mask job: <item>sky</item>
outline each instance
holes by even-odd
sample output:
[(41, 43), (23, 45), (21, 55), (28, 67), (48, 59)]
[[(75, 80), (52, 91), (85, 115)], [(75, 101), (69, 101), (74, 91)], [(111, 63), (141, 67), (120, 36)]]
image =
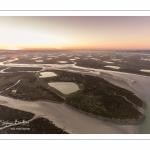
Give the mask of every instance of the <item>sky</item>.
[(24, 16), (18, 17), (0, 16), (0, 49), (9, 50), (144, 50), (150, 49), (150, 17), (148, 16), (102, 16), (38, 16)]

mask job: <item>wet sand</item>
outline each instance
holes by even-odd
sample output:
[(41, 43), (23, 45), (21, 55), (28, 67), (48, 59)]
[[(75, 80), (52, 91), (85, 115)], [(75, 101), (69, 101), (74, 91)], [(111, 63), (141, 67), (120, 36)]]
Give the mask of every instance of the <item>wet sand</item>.
[(54, 122), (55, 125), (61, 128), (65, 128), (65, 131), (72, 133), (87, 134), (85, 133), (92, 134), (99, 134), (97, 133), (105, 134), (105, 133), (109, 134), (129, 133), (133, 133), (137, 132), (138, 128), (134, 126), (130, 125), (122, 125), (111, 123), (96, 119), (81, 113), (77, 111), (71, 109), (67, 107), (63, 104), (59, 104), (47, 102), (37, 101), (39, 102), (29, 102), (17, 100), (14, 99), (1, 96), (0, 97), (0, 104), (2, 104), (9, 107), (18, 109), (34, 113), (38, 116), (42, 116)]
[[(110, 133), (108, 134), (115, 133), (150, 133), (150, 94), (150, 77), (145, 76), (141, 75), (137, 75), (133, 74), (114, 71), (111, 71), (99, 69), (95, 69), (75, 66), (74, 64), (68, 65), (58, 65), (42, 64), (41, 67), (45, 66), (49, 68), (50, 69), (57, 69), (69, 71), (73, 72), (77, 72), (83, 74), (87, 74), (97, 76), (99, 76), (117, 85), (125, 88), (132, 91), (140, 97), (146, 104), (146, 112), (145, 110), (146, 117), (145, 121), (142, 124), (138, 125), (120, 125), (103, 121), (96, 119), (66, 107), (62, 104), (49, 103), (45, 102), (27, 102), (16, 100), (11, 99), (0, 96), (0, 99), (4, 105), (27, 111), (27, 110), (32, 112), (38, 115), (47, 115), (43, 117), (45, 117), (53, 121), (58, 127), (63, 128), (65, 127), (66, 131), (70, 133)], [(7, 66), (19, 66), (22, 64), (7, 64)], [(26, 64), (22, 66), (28, 66), (32, 67), (31, 65)], [(32, 66), (37, 67), (36, 63)], [(7, 101), (8, 103), (3, 103), (6, 102)], [(0, 102), (1, 105), (1, 101)]]

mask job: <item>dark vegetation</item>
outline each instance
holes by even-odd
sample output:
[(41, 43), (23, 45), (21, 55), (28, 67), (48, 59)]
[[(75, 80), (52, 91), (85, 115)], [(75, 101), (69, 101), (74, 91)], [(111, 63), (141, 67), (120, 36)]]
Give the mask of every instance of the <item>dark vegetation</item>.
[[(71, 64), (74, 63), (70, 60), (68, 59), (71, 59), (66, 56), (59, 56), (58, 59), (56, 55), (56, 58), (52, 56), (53, 57), (48, 56), (50, 57), (46, 56), (41, 57), (43, 58), (35, 59), (31, 59), (34, 57), (29, 56), (31, 57), (25, 58), (20, 57), (19, 60), (14, 61), (13, 63), (17, 63), (21, 64), (19, 63), (24, 64), (62, 64), (58, 61), (67, 61), (67, 64)], [(43, 60), (43, 62), (36, 62), (36, 60)], [(52, 59), (47, 59), (50, 58)]]
[[(19, 59), (11, 63), (28, 64), (62, 64), (58, 62), (61, 61), (68, 61), (67, 65), (68, 64), (76, 63), (77, 66), (88, 67), (100, 69), (116, 71), (116, 70), (116, 69), (104, 67), (107, 65), (119, 66), (120, 68), (121, 69), (117, 69), (117, 71), (138, 74), (143, 75), (150, 76), (150, 73), (140, 71), (141, 69), (145, 69), (150, 70), (150, 61), (148, 60), (141, 60), (144, 59), (150, 59), (150, 55), (149, 51), (82, 51), (78, 52), (74, 51), (58, 51), (54, 50), (56, 51), (39, 51), (35, 53), (35, 51), (13, 51), (15, 52), (10, 51), (4, 52), (0, 51), (1, 56), (3, 57), (4, 55), (5, 59), (0, 59), (0, 62), (11, 59), (15, 57)], [(42, 57), (37, 59), (38, 60), (43, 60), (43, 62), (37, 62), (33, 59), (31, 59), (36, 57)], [(109, 64), (104, 62), (105, 61), (109, 61), (113, 62), (113, 64)], [(81, 59), (77, 59), (73, 61), (69, 60), (70, 59), (75, 59), (73, 58), (78, 57)], [(94, 60), (93, 58), (100, 59), (98, 60)], [(119, 60), (114, 60), (112, 59), (121, 59)], [(48, 59), (48, 58), (53, 58), (49, 60)]]
[[(150, 76), (150, 73), (146, 72), (143, 72), (139, 70), (144, 69), (150, 70), (150, 61), (141, 60), (141, 56), (140, 55), (136, 55), (125, 57), (122, 56), (124, 55), (115, 55), (115, 59), (121, 59), (121, 61), (115, 61), (111, 60), (110, 56), (105, 56), (99, 57), (98, 55), (96, 56), (94, 55), (95, 59), (96, 58), (101, 60), (94, 60), (90, 58), (84, 60), (85, 56), (82, 56), (81, 59), (76, 60), (76, 65), (78, 66), (94, 68), (99, 69), (109, 70), (122, 72), (126, 72), (130, 73), (143, 75)], [(120, 67), (120, 69), (116, 69), (104, 67), (108, 65), (116, 66)], [(110, 64), (109, 64), (102, 61), (109, 61), (114, 63)]]
[(65, 102), (70, 105), (76, 108), (92, 114), (103, 116), (103, 117), (114, 118), (124, 119), (128, 118), (132, 119), (135, 118), (137, 119), (141, 114), (135, 107), (124, 98), (125, 97), (130, 101), (136, 105), (136, 106), (143, 107), (143, 102), (136, 96), (131, 92), (125, 89), (116, 86), (112, 84), (101, 78), (87, 75), (83, 75), (75, 73), (67, 72), (63, 71), (53, 70), (58, 76), (50, 78), (44, 78), (43, 80), (46, 82), (62, 81), (65, 82), (74, 82), (78, 84), (79, 85), (83, 85), (81, 90), (78, 91), (67, 95), (66, 98)]
[[(71, 106), (75, 108), (94, 115), (101, 116), (108, 118), (129, 119), (138, 119), (141, 114), (138, 110), (134, 105), (141, 107), (145, 104), (136, 96), (131, 92), (125, 89), (116, 86), (99, 77), (89, 76), (90, 75), (85, 75), (63, 71), (55, 70), (50, 70), (58, 75), (54, 77), (42, 78), (38, 78), (39, 74), (35, 75), (34, 73), (20, 73), (22, 72), (2, 74), (0, 76), (0, 90), (4, 90), (15, 83), (21, 79), (21, 81), (16, 85), (8, 90), (2, 92), (1, 94), (7, 96), (11, 97), (30, 101), (39, 100), (48, 100), (58, 102), (64, 102)], [(78, 85), (80, 89), (76, 92), (66, 95), (60, 94), (60, 92), (55, 89), (55, 90), (48, 86), (48, 82), (56, 82), (54, 81), (70, 82), (74, 82)], [(126, 101), (127, 98), (130, 102)], [(17, 92), (13, 92), (14, 89)]]
[[(25, 58), (20, 58), (20, 59), (13, 62), (13, 63), (26, 64), (46, 64), (44, 63), (54, 64), (57, 60), (58, 59), (54, 58), (50, 60), (42, 59), (44, 58), (37, 59), (33, 60), (35, 59)], [(36, 60), (43, 60), (43, 62), (36, 62)], [(32, 57), (31, 56), (31, 58), (32, 58)]]
[[(140, 99), (131, 92), (125, 89), (116, 86), (112, 84), (101, 78), (87, 75), (83, 75), (64, 71), (55, 70), (51, 70), (57, 74), (55, 77), (41, 78), (38, 77), (39, 74), (35, 75), (34, 73), (25, 72), (27, 73), (17, 72), (4, 74), (0, 74), (0, 89), (1, 91), (15, 84), (18, 80), (22, 80), (18, 84), (11, 88), (1, 93), (2, 95), (9, 96), (14, 98), (26, 100), (30, 101), (39, 100), (48, 100), (58, 102), (64, 102), (68, 104), (77, 109), (82, 110), (91, 114), (92, 114), (109, 118), (130, 119), (137, 119), (141, 114), (134, 106), (125, 99), (126, 98), (137, 106), (142, 107), (144, 103)], [(71, 82), (75, 82), (81, 88), (78, 91), (67, 95), (63, 95), (58, 91), (48, 86), (48, 82), (56, 82), (54, 81)], [(13, 90), (17, 90), (14, 93)]]
[[(12, 127), (5, 129), (5, 133), (6, 132), (9, 134), (68, 134), (67, 132), (62, 129), (58, 127), (54, 124), (52, 123), (54, 122), (47, 120), (49, 119), (42, 118), (38, 118), (29, 123), (29, 125), (21, 125), (14, 127), (16, 128), (15, 130), (11, 129)], [(28, 130), (26, 129), (24, 128), (28, 128)], [(20, 130), (17, 129), (19, 128)]]
[[(50, 100), (58, 102), (63, 102), (63, 99), (59, 96), (53, 92), (50, 91), (48, 86), (47, 83), (43, 82), (41, 78), (36, 77), (34, 73), (23, 73), (19, 72), (17, 73), (5, 74), (1, 74), (0, 77), (0, 83), (1, 81), (0, 87), (1, 91), (4, 90), (9, 87), (14, 85), (18, 80), (21, 80), (18, 84), (11, 88), (1, 93), (1, 95), (3, 95), (15, 98), (26, 100)], [(15, 90), (17, 89), (17, 91), (15, 92), (12, 91)]]
[[(28, 120), (34, 117), (34, 114), (30, 112), (26, 112), (24, 111), (11, 108), (1, 105), (0, 106), (0, 120), (3, 121), (1, 120), (8, 121), (6, 120), (10, 121), (8, 122), (15, 121), (16, 118), (19, 122), (20, 119), (22, 122), (23, 118), (24, 120)], [(0, 121), (0, 127), (2, 127), (2, 123)]]
[[(101, 116), (108, 118), (129, 119), (137, 119), (141, 114), (135, 106), (139, 107), (143, 107), (144, 103), (133, 93), (125, 89), (116, 86), (110, 83), (103, 79), (96, 77), (74, 73), (67, 72), (63, 71), (53, 70), (58, 76), (49, 78), (40, 78), (34, 73), (22, 73), (17, 71), (39, 71), (41, 68), (16, 67), (5, 70), (14, 73), (10, 73), (0, 74), (0, 87), (1, 95), (13, 97), (13, 98), (31, 101), (38, 100), (46, 100), (58, 102), (64, 102), (73, 107), (77, 109), (94, 115)], [(150, 70), (150, 61), (145, 59), (150, 59), (150, 55), (149, 51), (143, 53), (143, 51), (121, 51), (123, 52), (115, 51), (91, 51), (76, 52), (62, 51), (39, 51), (35, 53), (35, 51), (0, 51), (0, 55), (5, 57), (4, 59), (0, 59), (0, 62), (5, 61), (14, 58), (20, 59), (11, 63), (30, 64), (60, 64), (59, 61), (67, 61), (71, 64), (75, 62), (77, 66), (87, 67), (108, 70), (118, 71), (131, 73), (150, 76), (150, 73), (142, 72), (139, 70), (144, 69)], [(75, 82), (80, 87), (79, 91), (66, 95), (64, 95), (55, 89), (48, 86), (48, 82), (56, 82), (54, 81), (71, 82)], [(38, 59), (43, 60), (43, 62), (37, 62), (31, 58), (35, 57), (43, 57)], [(119, 66), (120, 69), (107, 68), (106, 65)], [(5, 90), (9, 87), (14, 85), (20, 78), (21, 80), (17, 85), (6, 91)], [(74, 61), (68, 59), (73, 59), (77, 57), (81, 58)], [(103, 61), (109, 61), (114, 63), (112, 64), (108, 64)], [(40, 129), (37, 126), (35, 130), (31, 133), (36, 133), (34, 132)], [(8, 119), (13, 118), (12, 114), (16, 115), (13, 112)], [(1, 70), (7, 67), (0, 66)], [(41, 123), (41, 120), (37, 119), (37, 122)], [(114, 60), (114, 59), (119, 59), (122, 61)], [(53, 59), (46, 60), (51, 57)], [(130, 102), (126, 101), (127, 98)], [(141, 58), (145, 58), (142, 61)], [(13, 92), (14, 89), (17, 92)], [(134, 105), (130, 103), (131, 101)], [(92, 59), (96, 58), (97, 60)], [(10, 111), (6, 109), (8, 112)], [(10, 110), (12, 112), (14, 110)], [(68, 57), (66, 56), (71, 55)], [(64, 53), (64, 55), (61, 54)]]
[(0, 91), (2, 91), (6, 89), (11, 86), (13, 86), (21, 77), (22, 79), (23, 74), (15, 73), (8, 73), (6, 74), (0, 74)]
[[(49, 119), (42, 118), (38, 118), (34, 120), (25, 125), (20, 125), (4, 128), (6, 129), (0, 130), (1, 135), (6, 133), (11, 134), (66, 134), (67, 132), (53, 124), (53, 122), (48, 120)], [(26, 121), (32, 118), (33, 118), (34, 114), (33, 113), (27, 112), (20, 110), (14, 109), (4, 106), (0, 105), (0, 120), (3, 121), (15, 122), (16, 118), (19, 121), (25, 120)], [(1, 121), (0, 123), (0, 127), (3, 127)], [(26, 130), (27, 127), (30, 130)], [(15, 130), (11, 129), (14, 128), (15, 128)], [(18, 129), (20, 130), (17, 130)]]

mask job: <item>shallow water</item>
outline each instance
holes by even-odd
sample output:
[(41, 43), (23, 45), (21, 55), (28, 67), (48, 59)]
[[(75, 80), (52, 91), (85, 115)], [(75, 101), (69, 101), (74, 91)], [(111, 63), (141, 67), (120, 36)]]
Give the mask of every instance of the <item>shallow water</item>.
[(121, 61), (123, 59), (114, 59), (116, 58), (110, 60), (117, 61)]
[(7, 57), (0, 57), (0, 59), (5, 59)]
[[(8, 66), (21, 67), (19, 66), (26, 67), (47, 67), (47, 71), (49, 69), (57, 69), (69, 71), (73, 72), (77, 72), (83, 74), (87, 74), (92, 75), (99, 76), (119, 86), (123, 87), (132, 91), (138, 95), (145, 103), (146, 101), (146, 109), (145, 113), (146, 117), (145, 121), (142, 124), (138, 125), (119, 125), (111, 123), (107, 123), (102, 121), (100, 121), (100, 123), (94, 121), (94, 123), (99, 123), (94, 125), (91, 121), (95, 118), (90, 119), (86, 122), (85, 123), (81, 120), (75, 119), (76, 120), (73, 119), (76, 115), (66, 119), (71, 119), (70, 121), (74, 122), (75, 120), (76, 124), (75, 125), (70, 122), (66, 124), (69, 126), (67, 127), (72, 129), (77, 133), (106, 133), (150, 133), (150, 91), (150, 77), (128, 73), (99, 69), (95, 69), (83, 67), (76, 66), (73, 64), (58, 65), (54, 64), (15, 64), (9, 63), (11, 64), (6, 64), (2, 66)], [(59, 118), (59, 114), (56, 118), (55, 110), (51, 115), (50, 113), (52, 122), (54, 120), (58, 125), (62, 125), (64, 121), (63, 119)], [(22, 109), (23, 108), (17, 105), (16, 99), (15, 101), (15, 105), (9, 105), (10, 107), (14, 107), (18, 106), (18, 108), (18, 109)], [(50, 105), (54, 107), (57, 106), (52, 103)], [(27, 107), (26, 111), (31, 110), (27, 108), (31, 106), (25, 106)], [(4, 103), (4, 98), (0, 98)], [(26, 105), (30, 105), (30, 103), (26, 103)], [(61, 108), (65, 109), (65, 106), (61, 107)], [(80, 115), (76, 117), (80, 117), (81, 113), (78, 114)], [(83, 126), (78, 125), (83, 123)], [(56, 109), (56, 113), (58, 108), (59, 109), (60, 106)], [(67, 113), (70, 113), (68, 109), (67, 108), (68, 112)], [(32, 112), (32, 108), (31, 111), (32, 113), (34, 110), (34, 108)], [(43, 114), (45, 112), (40, 112)], [(5, 98), (6, 100), (9, 98)], [(39, 104), (38, 107), (40, 107)], [(65, 115), (66, 118), (66, 113)], [(84, 132), (79, 132), (82, 131)], [(44, 111), (44, 107), (43, 110)]]
[(104, 63), (113, 64), (115, 62), (103, 61)]
[(146, 72), (150, 73), (150, 70), (142, 69), (139, 71)]
[(144, 58), (140, 59), (146, 61), (150, 61), (150, 59)]
[(34, 60), (37, 62), (43, 62), (43, 60)]
[(77, 60), (75, 59), (68, 59), (71, 60)]
[(57, 61), (60, 63), (68, 63), (68, 61)]
[(70, 133), (75, 133), (86, 134), (84, 133), (92, 134), (90, 133), (94, 134), (103, 133), (101, 134), (110, 133), (114, 134), (117, 133), (135, 133), (137, 129), (133, 126), (127, 125), (120, 125), (102, 121), (92, 117), (88, 116), (77, 111), (71, 109), (67, 107), (63, 104), (59, 104), (55, 103), (38, 101), (36, 102), (32, 102), (17, 100), (11, 98), (0, 96), (0, 104), (3, 105), (13, 108), (22, 110), (34, 113), (37, 116), (42, 116), (54, 122), (57, 126), (61, 128), (65, 128), (66, 131)]
[(108, 75), (105, 70), (104, 72), (107, 74), (105, 74), (101, 73), (100, 76), (105, 79), (109, 81), (114, 84), (127, 89), (131, 91), (132, 91), (143, 100), (146, 104), (146, 110), (143, 111), (145, 111), (146, 119), (139, 125), (139, 129), (138, 133), (150, 133), (150, 127), (149, 129), (150, 123), (150, 77), (138, 75), (131, 74), (127, 73), (115, 72), (108, 71)]
[(47, 58), (47, 60), (51, 60), (53, 58)]
[(53, 87), (58, 90), (62, 93), (64, 94), (68, 94), (78, 91), (76, 90), (80, 90), (79, 89), (78, 85), (72, 82), (53, 82), (48, 84), (52, 87)]
[(106, 67), (115, 69), (119, 69), (121, 67), (115, 66), (104, 66)]
[(52, 72), (40, 72), (40, 77), (39, 75), (40, 78), (53, 77), (58, 75)]

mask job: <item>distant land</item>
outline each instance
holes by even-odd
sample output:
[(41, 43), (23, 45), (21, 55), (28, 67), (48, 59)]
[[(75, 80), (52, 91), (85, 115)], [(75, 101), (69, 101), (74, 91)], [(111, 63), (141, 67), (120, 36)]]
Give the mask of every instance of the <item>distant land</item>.
[[(138, 84), (138, 78), (131, 79), (125, 76), (119, 75), (118, 73), (131, 76), (137, 75), (144, 78), (150, 76), (150, 51), (146, 50), (126, 51), (128, 50), (120, 51), (67, 51), (66, 50), (60, 51), (43, 51), (7, 50), (0, 50), (0, 95), (7, 98), (13, 98), (12, 101), (17, 104), (18, 100), (26, 103), (26, 105), (31, 102), (34, 103), (33, 108), (33, 114), (38, 115), (34, 112), (39, 111), (38, 102), (49, 103), (53, 103), (60, 107), (64, 107), (66, 108), (99, 120), (116, 124), (131, 125), (129, 126), (139, 125), (144, 122), (146, 117), (144, 111), (148, 104), (135, 92), (131, 90), (133, 86)], [(64, 128), (61, 122), (55, 125), (62, 130), (59, 132), (71, 133), (71, 131)], [(40, 133), (50, 133), (47, 124)], [(42, 117), (49, 121), (54, 121), (49, 115)], [(121, 87), (112, 83), (111, 80), (117, 82), (122, 85)], [(6, 101), (5, 105), (9, 108), (9, 101)], [(7, 131), (10, 133), (14, 133), (9, 128)], [(35, 124), (32, 124), (31, 128), (35, 128)], [(27, 113), (26, 107), (22, 107)], [(45, 120), (41, 119), (38, 121), (41, 122)], [(41, 110), (46, 113), (46, 109)], [(86, 133), (90, 132), (88, 128)], [(18, 133), (26, 133), (24, 132), (15, 132)], [(19, 107), (17, 107), (17, 111), (19, 111)], [(5, 114), (9, 116), (9, 112)], [(1, 97), (0, 99), (0, 105), (1, 103)], [(30, 109), (30, 110), (32, 114), (32, 109)], [(36, 133), (35, 131), (30, 133)], [(76, 130), (75, 128), (71, 130)], [(3, 105), (3, 98), (2, 103)]]

